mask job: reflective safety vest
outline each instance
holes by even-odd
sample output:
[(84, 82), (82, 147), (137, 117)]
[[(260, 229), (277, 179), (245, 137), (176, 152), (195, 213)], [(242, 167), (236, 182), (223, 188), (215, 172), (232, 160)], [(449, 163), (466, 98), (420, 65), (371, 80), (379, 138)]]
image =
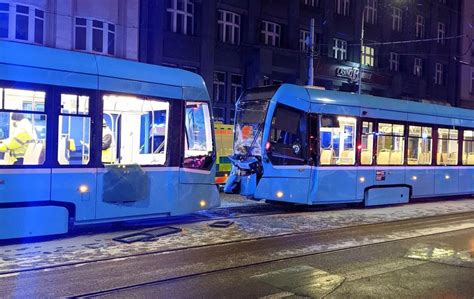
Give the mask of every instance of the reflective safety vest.
[(5, 152), (9, 151), (10, 157), (10, 161), (6, 161), (10, 164), (14, 163), (20, 158), (24, 158), (26, 151), (28, 147), (28, 142), (34, 138), (27, 130), (23, 129), (19, 129), (14, 136), (9, 138), (0, 144), (0, 152)]

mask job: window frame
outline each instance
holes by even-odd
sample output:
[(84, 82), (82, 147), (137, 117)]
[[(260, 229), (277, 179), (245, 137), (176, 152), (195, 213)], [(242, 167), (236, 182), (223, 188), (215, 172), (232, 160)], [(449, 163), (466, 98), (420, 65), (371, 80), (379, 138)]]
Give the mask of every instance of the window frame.
[(442, 86), (444, 86), (444, 64), (440, 63), (441, 62), (436, 62), (435, 65), (435, 72), (434, 81), (435, 85)]
[[(414, 57), (414, 64), (413, 75), (417, 77), (422, 77), (423, 75), (423, 59), (418, 57)], [(418, 61), (419, 63), (419, 64), (417, 63)]]
[(54, 87), (50, 85), (34, 83), (29, 83), (18, 81), (0, 80), (0, 88), (2, 93), (2, 101), (4, 101), (4, 89), (17, 89), (33, 91), (40, 91), (45, 92), (45, 107), (44, 112), (40, 111), (15, 110), (7, 109), (3, 109), (3, 105), (0, 106), (0, 112), (9, 112), (7, 113), (15, 112), (34, 115), (46, 115), (46, 138), (45, 159), (43, 164), (39, 165), (0, 165), (0, 169), (50, 169), (55, 167), (54, 162), (55, 157), (53, 156), (55, 140), (54, 121), (53, 122), (54, 114)]
[[(223, 43), (231, 44), (236, 45), (240, 45), (241, 39), (241, 24), (242, 16), (238, 13), (227, 10), (219, 9), (217, 13), (218, 17), (217, 25), (219, 41)], [(230, 37), (227, 37), (227, 28), (230, 27)], [(228, 14), (231, 18), (231, 21), (227, 21)], [(222, 15), (222, 20), (221, 18)]]
[(370, 24), (374, 25), (377, 24), (377, 18), (378, 10), (377, 5), (378, 7), (378, 1), (376, 0), (367, 0), (365, 1), (364, 12), (364, 22)]
[(423, 39), (425, 35), (425, 17), (421, 15), (416, 15), (415, 30), (415, 36), (418, 38)]
[[(215, 104), (219, 103), (224, 104), (228, 103), (227, 102), (227, 85), (228, 77), (226, 72), (224, 71), (217, 71), (217, 70), (213, 72), (213, 92), (212, 103)], [(217, 76), (219, 75), (223, 75), (223, 81), (218, 81), (219, 78)], [(220, 98), (221, 94), (220, 89), (222, 86), (223, 90), (222, 100), (220, 100)]]
[(461, 156), (461, 163), (460, 165), (466, 166), (470, 166), (474, 167), (474, 164), (470, 164), (466, 163), (469, 161), (464, 161), (465, 147), (465, 143), (467, 142), (471, 143), (473, 148), (474, 148), (474, 135), (472, 140), (466, 140), (466, 136), (465, 133), (466, 131), (470, 131), (474, 134), (474, 128), (463, 128), (459, 130), (462, 131), (461, 145), (461, 151), (462, 155), (458, 155)]
[[(168, 103), (168, 114), (167, 118), (168, 120), (166, 136), (167, 136), (167, 148), (164, 162), (162, 165), (158, 164), (137, 164), (141, 167), (165, 167), (176, 166), (176, 155), (181, 153), (178, 151), (173, 151), (169, 149), (175, 144), (173, 141), (174, 132), (180, 130), (172, 130), (170, 124), (176, 122), (175, 118), (179, 118), (182, 116), (175, 115), (177, 112), (173, 110), (175, 106), (175, 102), (185, 102), (181, 99), (175, 99), (163, 97), (158, 97), (153, 95), (135, 94), (106, 90), (97, 90), (97, 95), (95, 108), (97, 112), (94, 117), (96, 123), (102, 123), (104, 111), (104, 96), (109, 95), (113, 95), (127, 97), (136, 97), (144, 100), (147, 99), (153, 99), (156, 101), (164, 102)], [(93, 154), (96, 159), (96, 167), (101, 168), (105, 168), (110, 165), (127, 165), (125, 164), (118, 163), (110, 164), (104, 164), (102, 161), (102, 150), (96, 150)], [(95, 147), (97, 149), (101, 148), (103, 129), (101, 125), (100, 128), (96, 128), (92, 130), (96, 136), (93, 142), (91, 142)], [(100, 138), (96, 137), (100, 135)]]
[[(361, 65), (363, 65), (367, 67), (376, 67), (375, 56), (375, 48), (373, 47), (365, 46), (365, 45), (361, 47)], [(367, 50), (369, 51), (367, 54)]]
[[(461, 127), (441, 125), (435, 125), (437, 126), (432, 126), (434, 131), (433, 130), (433, 135), (436, 140), (435, 144), (433, 144), (433, 154), (432, 161), (434, 162), (431, 164), (440, 167), (453, 167), (457, 166), (462, 165), (462, 156), (463, 148), (462, 150), (463, 139), (463, 135), (464, 129)], [(440, 139), (445, 140), (451, 141), (456, 140), (458, 144), (457, 145), (457, 157), (456, 164), (439, 164), (437, 159), (439, 151)], [(448, 138), (439, 138), (439, 129), (445, 129), (449, 130), (448, 133)], [(457, 139), (453, 139), (449, 138), (449, 134), (451, 130), (457, 130), (458, 135)]]
[[(1, 11), (8, 16), (8, 20), (7, 37), (0, 38), (0, 39), (4, 39), (11, 40), (28, 43), (41, 45), (45, 45), (46, 37), (46, 11), (39, 7), (31, 4), (15, 3), (6, 2), (4, 3), (9, 6), (7, 11)], [(27, 16), (28, 21), (27, 25), (28, 29), (27, 35), (27, 39), (23, 39), (17, 38), (17, 15)], [(36, 21), (37, 19), (42, 21), (41, 34), (42, 32), (42, 42), (37, 42), (36, 39), (37, 30)], [(28, 8), (28, 14), (24, 13), (17, 12), (17, 6), (23, 6)], [(36, 11), (42, 12), (43, 16), (42, 18), (36, 15)]]
[(437, 25), (437, 43), (443, 45), (447, 44), (446, 43), (446, 39), (445, 41), (446, 35), (446, 24), (442, 22), (438, 22)]
[(334, 10), (337, 15), (344, 16), (350, 16), (350, 0), (335, 0), (335, 8)]
[[(87, 17), (75, 16), (73, 19), (73, 47), (75, 51), (91, 53), (109, 56), (116, 56), (117, 52), (117, 25), (110, 22), (104, 20), (91, 18)], [(93, 46), (94, 42), (94, 29), (100, 29), (92, 24), (95, 22), (102, 22), (102, 29), (101, 27), (102, 35), (102, 51), (95, 51)], [(77, 28), (85, 28), (86, 31), (85, 36), (85, 49), (80, 49), (76, 43), (77, 41)], [(110, 44), (109, 37), (112, 32), (113, 34), (113, 53), (109, 53), (109, 48)], [(77, 24), (77, 19), (83, 19), (86, 23), (85, 25)], [(114, 32), (110, 31), (110, 26), (114, 26)]]
[(389, 59), (390, 65), (390, 71), (397, 72), (401, 71), (400, 70), (400, 56), (398, 53), (394, 52), (390, 52), (390, 61)]
[[(333, 58), (335, 59), (344, 61), (347, 60), (347, 41), (342, 39), (337, 38), (333, 38), (334, 43), (333, 44), (332, 51), (333, 49)], [(341, 58), (338, 57), (341, 55)]]
[[(54, 149), (52, 153), (53, 157), (53, 164), (55, 168), (80, 168), (101, 167), (95, 162), (100, 160), (96, 160), (97, 154), (95, 149), (97, 148), (96, 136), (101, 136), (102, 132), (102, 128), (100, 125), (100, 135), (97, 135), (98, 127), (93, 125), (97, 123), (97, 94), (96, 90), (71, 87), (59, 86), (54, 89), (54, 118), (53, 122), (54, 136)], [(60, 164), (58, 160), (59, 128), (59, 116), (88, 117), (90, 120), (90, 138), (89, 161), (87, 164)], [(78, 113), (74, 114), (61, 112), (61, 94), (70, 94), (88, 96), (89, 98), (89, 112), (87, 115)]]
[(396, 7), (392, 7), (392, 31), (401, 32), (402, 30), (402, 11), (400, 8)]
[[(176, 33), (187, 35), (194, 35), (195, 28), (194, 24), (195, 18), (194, 20), (195, 8), (193, 1), (189, 0), (170, 0), (171, 6), (167, 6), (167, 16), (169, 19), (169, 27), (168, 27), (171, 32)], [(178, 15), (182, 16), (181, 32), (178, 32)], [(191, 32), (188, 32), (188, 18), (190, 18), (191, 25)], [(183, 2), (183, 10), (178, 9), (178, 2)], [(191, 8), (191, 12), (187, 12), (189, 7)]]
[[(263, 44), (267, 46), (276, 47), (281, 47), (282, 29), (282, 25), (277, 23), (265, 20), (261, 20), (261, 29), (260, 34), (262, 41)], [(269, 29), (270, 25), (273, 25), (274, 31), (270, 31)], [(270, 37), (272, 42), (270, 44)]]

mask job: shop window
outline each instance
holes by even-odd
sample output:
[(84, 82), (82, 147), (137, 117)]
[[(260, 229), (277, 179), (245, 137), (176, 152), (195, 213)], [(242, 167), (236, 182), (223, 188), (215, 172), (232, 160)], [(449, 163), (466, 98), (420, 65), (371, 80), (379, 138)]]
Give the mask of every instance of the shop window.
[(408, 159), (407, 161), (408, 165), (431, 165), (432, 157), (432, 128), (428, 127), (416, 126), (409, 126), (408, 149)]
[(452, 129), (438, 128), (438, 144), (437, 161), (437, 165), (458, 165), (458, 130)]
[(58, 146), (58, 162), (62, 165), (87, 165), (90, 160), (90, 142), (91, 120), (89, 113), (89, 96), (70, 94), (61, 94), (61, 109), (59, 117)]
[(374, 126), (373, 122), (363, 122), (362, 125), (361, 143), (360, 148), (361, 153), (360, 160), (360, 164), (363, 165), (372, 165), (373, 161), (373, 156), (374, 134)]
[(404, 150), (405, 146), (404, 131), (404, 125), (387, 123), (379, 123), (378, 126), (377, 151), (377, 165), (404, 165)]
[(320, 121), (320, 165), (355, 165), (356, 148), (355, 146), (356, 136), (356, 128), (357, 120), (353, 117), (349, 117), (330, 115), (322, 115)]
[(465, 130), (463, 136), (463, 165), (474, 165), (474, 130)]
[(114, 95), (107, 95), (103, 97), (104, 111), (102, 127), (102, 162), (105, 164), (127, 164), (150, 165), (164, 165), (166, 161), (168, 131), (169, 103), (153, 99), (128, 96)]
[(208, 169), (212, 166), (213, 160), (214, 147), (212, 139), (211, 120), (209, 106), (207, 103), (197, 102), (186, 102), (185, 129), (185, 153), (183, 166), (187, 168)]
[(278, 106), (272, 119), (269, 142), (266, 146), (268, 154), (272, 163), (275, 165), (301, 165), (306, 163), (306, 147), (307, 149), (305, 134), (306, 136), (306, 122), (304, 114), (300, 111), (295, 110), (284, 106)]
[(0, 89), (2, 95), (0, 99), (0, 165), (43, 165), (45, 160), (46, 140), (46, 132), (47, 118), (45, 112), (45, 103), (46, 93), (42, 91), (25, 90), (17, 89)]

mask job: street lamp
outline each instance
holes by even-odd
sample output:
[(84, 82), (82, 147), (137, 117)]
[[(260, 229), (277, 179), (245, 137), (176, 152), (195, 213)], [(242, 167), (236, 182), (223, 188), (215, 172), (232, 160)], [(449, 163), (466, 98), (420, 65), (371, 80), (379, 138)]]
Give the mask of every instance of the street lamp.
[(364, 44), (365, 24), (365, 12), (367, 8), (367, 4), (364, 4), (364, 8), (362, 12), (362, 22), (361, 26), (360, 51), (361, 51), (360, 58), (359, 70), (358, 83), (358, 93), (360, 96), (362, 89), (362, 67), (363, 53)]

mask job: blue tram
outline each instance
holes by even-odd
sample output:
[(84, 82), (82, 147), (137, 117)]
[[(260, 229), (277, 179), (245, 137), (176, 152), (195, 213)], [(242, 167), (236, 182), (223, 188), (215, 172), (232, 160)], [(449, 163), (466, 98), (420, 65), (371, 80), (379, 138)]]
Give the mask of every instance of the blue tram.
[(215, 164), (215, 150), (209, 96), (202, 78), (191, 72), (88, 54), (10, 42), (0, 41), (0, 239), (5, 239), (66, 233), (71, 224), (76, 225), (166, 216), (184, 214), (221, 205), (214, 182)]
[(474, 111), (446, 106), (338, 92), (285, 84), (279, 87), (267, 87), (248, 90), (237, 102), (232, 173), (224, 190), (229, 193), (240, 193), (250, 198), (305, 204), (357, 203), (362, 202), (367, 206), (387, 204), (406, 203), (412, 198), (423, 198), (474, 195)]

